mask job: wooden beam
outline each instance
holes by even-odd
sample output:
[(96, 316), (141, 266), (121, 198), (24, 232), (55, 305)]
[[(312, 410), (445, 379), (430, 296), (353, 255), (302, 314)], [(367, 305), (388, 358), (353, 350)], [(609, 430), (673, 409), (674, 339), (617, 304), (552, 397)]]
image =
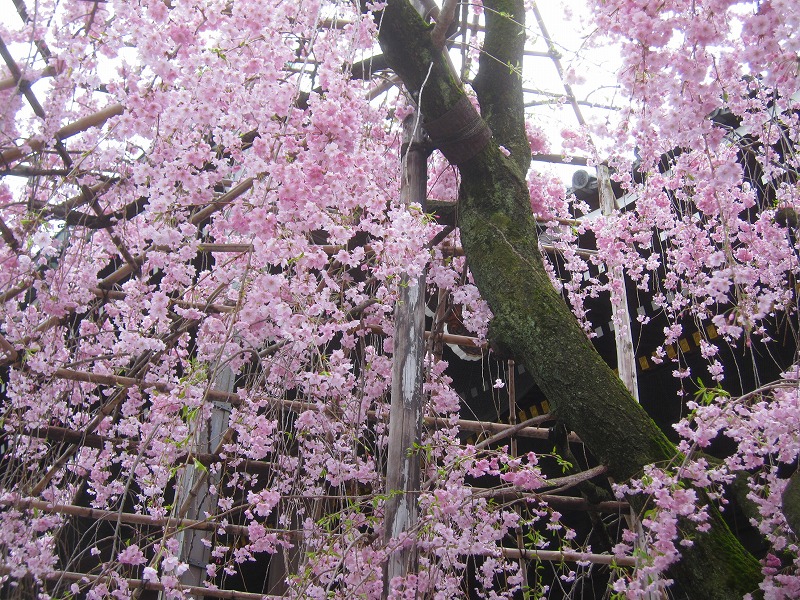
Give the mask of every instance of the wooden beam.
[(617, 556), (609, 554), (601, 554), (572, 551), (524, 550), (509, 548), (503, 548), (500, 553), (507, 558), (521, 558), (533, 561), (562, 562), (588, 562), (594, 564), (615, 565), (619, 566), (632, 567), (637, 566), (638, 562), (635, 557), (627, 556)]
[[(179, 589), (185, 591), (194, 596), (203, 596), (228, 600), (283, 600), (283, 597), (231, 590), (210, 589), (205, 587), (180, 585), (173, 589)], [(93, 584), (99, 582), (107, 582), (113, 585), (114, 580), (109, 573), (103, 574), (91, 574), (76, 572), (57, 570), (45, 575), (39, 575), (43, 579), (56, 582), (67, 581), (80, 583)], [(117, 581), (122, 581), (126, 583), (129, 589), (134, 590), (139, 589), (144, 590), (163, 591), (167, 589), (162, 583), (130, 578), (118, 578)], [(11, 571), (6, 567), (0, 567), (0, 574), (7, 575)]]

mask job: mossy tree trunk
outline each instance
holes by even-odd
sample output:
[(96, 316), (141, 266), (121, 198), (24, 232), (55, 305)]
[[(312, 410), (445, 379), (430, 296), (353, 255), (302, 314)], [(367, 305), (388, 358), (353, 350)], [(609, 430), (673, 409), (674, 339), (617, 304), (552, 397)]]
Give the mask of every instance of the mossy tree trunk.
[[(461, 239), (475, 282), (494, 314), (490, 332), (493, 341), (526, 367), (549, 400), (554, 416), (577, 433), (595, 458), (607, 466), (610, 477), (621, 482), (641, 474), (645, 464), (671, 462), (678, 453), (595, 350), (546, 273), (538, 247), (536, 228), (525, 178), (531, 157), (524, 126), (521, 68), (525, 40), (523, 0), (484, 0), (487, 33), (474, 86), (480, 103), (482, 116), (495, 138), (470, 159), (458, 165), (461, 178), (458, 212)], [(381, 47), (390, 66), (402, 79), (409, 92), (419, 100), (426, 122), (435, 121), (454, 107), (465, 94), (440, 51), (430, 43), (430, 28), (406, 0), (389, 0), (377, 17)], [(709, 534), (695, 536), (695, 543), (671, 574), (694, 599), (740, 598), (747, 593), (757, 592), (761, 576), (758, 562), (746, 552), (714, 510)], [(501, 144), (512, 153), (508, 157), (498, 148)]]

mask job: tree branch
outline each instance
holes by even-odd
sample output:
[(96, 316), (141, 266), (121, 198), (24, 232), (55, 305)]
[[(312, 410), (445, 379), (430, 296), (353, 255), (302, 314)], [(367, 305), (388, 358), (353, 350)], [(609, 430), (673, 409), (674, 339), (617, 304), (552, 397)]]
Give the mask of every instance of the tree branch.
[(435, 48), (443, 48), (448, 35), (449, 28), (455, 17), (456, 9), (460, 0), (445, 0), (442, 8), (437, 18), (435, 26), (431, 34), (432, 41)]
[(486, 33), (479, 61), (479, 71), (473, 83), (481, 108), (482, 116), (492, 130), (496, 141), (510, 151), (512, 160), (518, 165), (524, 175), (530, 166), (531, 152), (526, 133), (522, 87), (522, 61), (525, 43), (525, 12), (523, 0), (485, 0)]

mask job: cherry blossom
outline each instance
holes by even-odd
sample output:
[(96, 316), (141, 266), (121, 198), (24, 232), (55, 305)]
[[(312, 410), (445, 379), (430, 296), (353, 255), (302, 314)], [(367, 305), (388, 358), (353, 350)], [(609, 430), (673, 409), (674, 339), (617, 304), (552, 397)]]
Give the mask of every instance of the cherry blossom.
[[(70, 567), (53, 545), (68, 520), (59, 505), (136, 515), (137, 526), (117, 524), (111, 540), (94, 540), (79, 559), (104, 577), (70, 583), (74, 596), (132, 598), (132, 578), (163, 588), (167, 597), (183, 597), (181, 578), (191, 570), (182, 545), (191, 531), (163, 523), (190, 512), (191, 489), (203, 489), (210, 500), (192, 514), (209, 554), (203, 584), (214, 589), (249, 563), (294, 554), (299, 567), (283, 576), (289, 598), (382, 597), (385, 582), (378, 566), (398, 547), (412, 544), (420, 553), (416, 572), (388, 582), (389, 598), (462, 596), (468, 574), (479, 597), (510, 598), (524, 590), (523, 567), (503, 552), (507, 541), (529, 531), (528, 550), (579, 550), (576, 532), (538, 494), (555, 485), (546, 474), (553, 456), (466, 441), (459, 424), (461, 403), (444, 361), (430, 350), (425, 360), (426, 425), (417, 447), (425, 482), (416, 499), (420, 517), (412, 530), (385, 538), (385, 479), (395, 306), (402, 288), (419, 277), (429, 295), (459, 306), (463, 324), (481, 346), (492, 316), (459, 252), (460, 238), (418, 204), (401, 204), (401, 121), (413, 111), (413, 100), (397, 90), (371, 99), (369, 83), (352, 75), (356, 64), (373, 56), (378, 24), (350, 3), (318, 0), (302, 2), (70, 2), (37, 1), (35, 19), (0, 31), (43, 109), (36, 115), (18, 89), (0, 90), (0, 129), (11, 163), (42, 171), (29, 187), (0, 182), (0, 282), (4, 375), (2, 427), (15, 468), (0, 479), (2, 585), (28, 578), (45, 598), (53, 575)], [(553, 141), (537, 121), (526, 129), (533, 152), (580, 153), (608, 164), (633, 203), (613, 216), (573, 221), (588, 209), (569, 196), (561, 180), (535, 168), (526, 177), (549, 273), (589, 335), (593, 335), (591, 301), (626, 294), (624, 283), (589, 270), (624, 273), (639, 291), (648, 292), (667, 323), (651, 360), (673, 371), (686, 390), (702, 387), (675, 428), (683, 440), (673, 464), (651, 466), (635, 480), (616, 482), (620, 498), (645, 498), (640, 528), (626, 531), (614, 551), (645, 554), (638, 568), (620, 572), (611, 589), (635, 598), (670, 582), (664, 574), (691, 542), (683, 523), (702, 536), (710, 511), (726, 509), (735, 477), (745, 478), (753, 525), (771, 548), (763, 560), (763, 593), (768, 598), (798, 597), (798, 538), (787, 522), (780, 499), (800, 447), (800, 406), (796, 365), (754, 391), (730, 392), (722, 342), (703, 338), (697, 345), (708, 375), (694, 372), (668, 349), (687, 335), (687, 323), (713, 325), (724, 343), (741, 350), (770, 339), (780, 318), (796, 327), (797, 226), (780, 218), (800, 208), (797, 153), (800, 8), (788, 0), (667, 2), (591, 1), (599, 31), (621, 45), (620, 81), (627, 104), (606, 132), (614, 136), (616, 155), (601, 158), (586, 128), (569, 129)], [(453, 203), (458, 195), (458, 171), (436, 153), (429, 160), (428, 198)], [(506, 402), (511, 381), (491, 374), (487, 387)], [(580, 579), (582, 565), (565, 567), (553, 581), (566, 586)], [(701, 453), (722, 439), (734, 449), (717, 461)], [(597, 241), (590, 254), (577, 246), (589, 234)]]

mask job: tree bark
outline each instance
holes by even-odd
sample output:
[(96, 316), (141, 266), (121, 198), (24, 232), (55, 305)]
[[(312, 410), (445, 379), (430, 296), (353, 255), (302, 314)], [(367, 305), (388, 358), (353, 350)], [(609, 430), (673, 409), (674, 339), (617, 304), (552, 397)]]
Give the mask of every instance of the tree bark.
[[(489, 334), (494, 342), (527, 368), (549, 400), (554, 415), (579, 435), (596, 459), (608, 467), (612, 479), (621, 482), (642, 474), (644, 465), (673, 461), (677, 451), (595, 350), (548, 277), (541, 258), (525, 175), (532, 156), (525, 136), (520, 69), (524, 44), (524, 0), (484, 0), (487, 32), (475, 87), (485, 122), (492, 130), (495, 138), (472, 157), (458, 165), (461, 177), (458, 216), (462, 243), (475, 282), (494, 315)], [(406, 0), (390, 0), (376, 18), (380, 25), (379, 40), (389, 65), (401, 78), (411, 94), (418, 100), (427, 122), (441, 120), (465, 94), (443, 55), (431, 42), (429, 27)], [(710, 533), (694, 535), (695, 545), (683, 552), (683, 559), (670, 573), (693, 599), (741, 598), (744, 594), (757, 592), (761, 577), (759, 564), (739, 543), (714, 510)], [(631, 498), (633, 505), (642, 508), (642, 498)], [(508, 157), (498, 148), (501, 144), (512, 153)]]

